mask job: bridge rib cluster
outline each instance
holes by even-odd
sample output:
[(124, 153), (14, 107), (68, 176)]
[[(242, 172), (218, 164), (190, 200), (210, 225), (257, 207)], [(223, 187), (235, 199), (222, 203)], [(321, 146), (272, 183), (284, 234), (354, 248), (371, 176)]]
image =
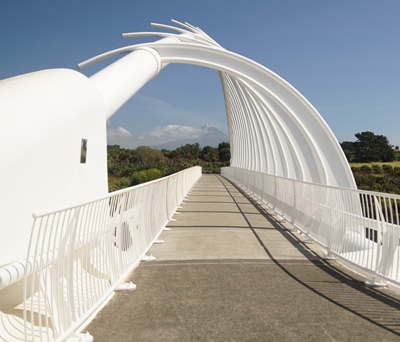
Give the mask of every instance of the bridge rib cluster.
[[(83, 68), (103, 59), (123, 53), (132, 54), (147, 50), (149, 63), (157, 61), (157, 65), (148, 72), (156, 74), (165, 66), (171, 63), (192, 64), (214, 69), (219, 71), (224, 94), (232, 157), (231, 166), (288, 178), (320, 184), (351, 188), (356, 188), (350, 168), (340, 146), (331, 130), (318, 112), (294, 87), (267, 68), (247, 58), (223, 48), (200, 29), (189, 24), (173, 21), (178, 27), (156, 24), (152, 26), (172, 30), (177, 34), (157, 32), (127, 33), (122, 36), (127, 38), (149, 36), (163, 37), (159, 41), (129, 46), (111, 51), (100, 55), (80, 64), (79, 68)], [(126, 68), (134, 62), (134, 60), (127, 60)], [(93, 76), (96, 80), (100, 78), (97, 74)], [(111, 81), (107, 73), (107, 83)], [(121, 63), (121, 68), (126, 66)], [(142, 82), (148, 82), (147, 78)], [(119, 108), (119, 104), (113, 108)]]

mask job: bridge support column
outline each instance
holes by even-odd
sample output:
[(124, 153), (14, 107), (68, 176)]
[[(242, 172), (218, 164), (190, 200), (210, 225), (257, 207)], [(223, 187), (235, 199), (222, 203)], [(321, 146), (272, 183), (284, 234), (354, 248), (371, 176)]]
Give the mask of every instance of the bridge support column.
[[(100, 92), (107, 107), (107, 120), (132, 97), (137, 92), (149, 81), (157, 75), (167, 64), (163, 64), (159, 55), (154, 49), (147, 47), (141, 47), (96, 73), (89, 78)], [(179, 42), (179, 38), (166, 38), (158, 41), (162, 43), (175, 42)]]

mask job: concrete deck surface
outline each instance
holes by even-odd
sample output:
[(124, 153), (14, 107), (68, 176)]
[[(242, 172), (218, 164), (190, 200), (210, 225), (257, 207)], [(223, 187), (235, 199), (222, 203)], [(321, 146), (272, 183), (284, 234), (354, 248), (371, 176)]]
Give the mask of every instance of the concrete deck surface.
[(168, 224), (172, 231), (164, 231), (160, 237), (166, 243), (154, 245), (148, 254), (154, 255), (158, 260), (140, 264), (128, 280), (137, 284), (137, 290), (132, 292), (118, 292), (87, 328), (96, 341), (368, 341), (400, 341), (400, 296), (388, 290), (378, 290), (365, 287), (363, 278), (349, 271), (334, 261), (322, 261), (312, 245), (302, 243), (301, 235), (291, 232), (273, 218), (267, 210), (245, 195), (224, 178), (214, 175), (203, 175), (173, 218), (177, 220)]

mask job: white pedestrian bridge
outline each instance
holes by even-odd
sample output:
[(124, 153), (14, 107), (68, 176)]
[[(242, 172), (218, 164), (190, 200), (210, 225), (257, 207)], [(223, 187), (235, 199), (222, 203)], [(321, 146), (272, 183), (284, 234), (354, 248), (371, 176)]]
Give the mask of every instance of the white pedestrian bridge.
[(134, 289), (136, 285), (123, 282), (141, 261), (152, 259), (147, 254), (189, 191), (201, 176), (201, 168), (194, 167), (156, 181), (112, 193), (107, 193), (106, 121), (145, 84), (170, 63), (195, 64), (219, 71), (225, 101), (232, 159), (229, 167), (222, 169), (221, 175), (257, 199), (324, 252), (326, 258), (335, 258), (351, 269), (365, 275), (369, 286), (377, 286), (389, 284), (400, 285), (399, 224), (399, 196), (358, 190), (346, 159), (334, 135), (314, 107), (293, 87), (273, 72), (258, 63), (226, 50), (198, 28), (186, 23), (174, 22), (176, 26), (153, 25), (174, 33), (156, 32), (128, 33), (125, 37), (157, 36), (162, 39), (153, 42), (129, 46), (105, 53), (80, 64), (80, 69), (104, 59), (121, 54), (125, 55), (89, 78), (76, 71), (64, 69), (44, 70), (0, 81), (0, 111), (4, 124), (0, 127), (2, 183), (0, 224), (0, 341), (28, 340), (49, 341), (71, 339), (90, 340), (90, 336), (78, 333), (110, 299), (115, 290)]

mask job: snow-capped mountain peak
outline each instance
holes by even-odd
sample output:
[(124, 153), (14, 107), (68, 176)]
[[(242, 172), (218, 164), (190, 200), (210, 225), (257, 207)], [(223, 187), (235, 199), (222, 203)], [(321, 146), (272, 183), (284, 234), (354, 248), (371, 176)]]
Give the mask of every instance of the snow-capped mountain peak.
[(220, 131), (216, 128), (209, 124), (205, 124), (201, 129), (199, 136), (191, 138), (181, 139), (176, 140), (159, 145), (153, 146), (154, 148), (159, 149), (164, 149), (173, 150), (179, 147), (184, 145), (189, 144), (199, 143), (200, 147), (209, 146), (218, 147), (219, 143), (225, 142), (229, 142), (229, 137), (224, 133)]

